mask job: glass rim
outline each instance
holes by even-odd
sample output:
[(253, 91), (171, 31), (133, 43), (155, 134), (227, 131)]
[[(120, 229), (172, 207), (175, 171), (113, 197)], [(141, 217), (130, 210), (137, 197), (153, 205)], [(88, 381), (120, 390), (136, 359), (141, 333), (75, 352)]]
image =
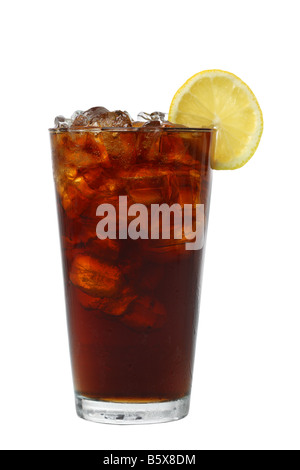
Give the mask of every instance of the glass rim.
[(158, 132), (156, 131), (165, 132), (170, 132), (199, 133), (203, 132), (205, 133), (209, 132), (212, 133), (217, 131), (217, 127), (205, 127), (201, 128), (191, 127), (142, 127), (109, 127), (105, 128), (95, 127), (87, 127), (65, 128), (49, 128), (48, 130), (51, 134), (70, 133), (97, 133), (110, 132), (114, 133), (131, 132)]

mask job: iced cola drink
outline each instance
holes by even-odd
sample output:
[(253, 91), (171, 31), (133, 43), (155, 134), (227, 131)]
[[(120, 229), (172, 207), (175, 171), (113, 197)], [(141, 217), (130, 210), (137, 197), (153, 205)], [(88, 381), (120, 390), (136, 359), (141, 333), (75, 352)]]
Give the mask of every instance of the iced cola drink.
[(209, 204), (211, 180), (210, 157), (213, 140), (213, 129), (191, 129), (166, 122), (161, 113), (143, 114), (140, 121), (133, 121), (126, 112), (110, 112), (103, 108), (93, 108), (85, 112), (78, 112), (69, 120), (60, 117), (56, 118), (56, 127), (50, 130), (58, 214), (60, 229), (70, 349), (77, 411), (80, 417), (100, 422), (125, 423), (163, 422), (182, 418), (188, 413), (190, 397), (200, 294), (203, 256)]

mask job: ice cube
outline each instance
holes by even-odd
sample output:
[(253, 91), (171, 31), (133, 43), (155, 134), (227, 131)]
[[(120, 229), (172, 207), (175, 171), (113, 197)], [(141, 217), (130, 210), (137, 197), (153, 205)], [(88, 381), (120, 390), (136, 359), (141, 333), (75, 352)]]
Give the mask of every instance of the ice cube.
[(78, 111), (73, 114), (71, 120), (72, 118), (72, 127), (85, 127), (93, 123), (93, 121), (97, 120), (103, 114), (108, 112), (107, 108), (101, 107), (93, 107), (85, 111)]
[(63, 208), (66, 212), (69, 218), (73, 218), (80, 215), (88, 208), (91, 199), (95, 196), (95, 192), (87, 183), (82, 175), (78, 175), (77, 170), (71, 167), (61, 168), (59, 173), (57, 173), (55, 179), (59, 200)]
[(90, 310), (96, 310), (103, 307), (104, 305), (108, 303), (110, 299), (107, 297), (102, 297), (104, 298), (98, 297), (94, 297), (86, 293), (77, 287), (75, 288), (76, 296), (79, 302), (85, 309)]
[(128, 113), (124, 111), (117, 110), (112, 112), (107, 109), (103, 107), (93, 107), (86, 111), (77, 115), (72, 123), (72, 127), (84, 126), (85, 127), (97, 127), (101, 128), (122, 127), (132, 127), (131, 119)]
[(66, 132), (56, 133), (51, 135), (53, 150), (53, 156), (54, 172), (58, 170), (61, 166), (72, 165), (78, 169), (83, 168), (87, 168), (101, 164), (102, 167), (107, 168), (111, 166), (103, 140), (100, 133), (75, 132), (77, 133)]
[(167, 162), (174, 163), (178, 166), (180, 166), (180, 164), (187, 165), (202, 172), (202, 174), (209, 171), (208, 158), (210, 143), (210, 134), (202, 131), (197, 132), (197, 131), (190, 132), (183, 129), (182, 131), (179, 129), (174, 132), (171, 128), (170, 131), (165, 132), (161, 140), (161, 151)]
[(77, 217), (84, 212), (84, 211), (88, 206), (89, 202), (84, 196), (72, 182), (63, 182), (59, 181), (61, 182), (56, 182), (56, 186), (58, 194), (58, 198), (60, 202), (68, 217), (72, 219)]
[(95, 192), (88, 184), (84, 177), (81, 175), (82, 176), (78, 176), (72, 181), (72, 185), (80, 192), (82, 196), (88, 199), (90, 199), (94, 197), (95, 196)]
[(82, 159), (81, 162), (81, 166), (89, 167), (100, 164), (104, 168), (110, 168), (111, 166), (110, 160), (108, 156), (104, 141), (101, 133), (86, 133), (86, 139), (83, 146), (83, 149), (81, 149), (81, 153), (83, 152), (81, 159), (85, 158), (87, 160), (85, 165), (82, 165)]
[(118, 111), (103, 113), (101, 117), (96, 120), (95, 119), (91, 122), (94, 123), (92, 124), (97, 123), (98, 126), (104, 128), (111, 128), (119, 127), (123, 128), (132, 127), (132, 124), (131, 119), (128, 113), (123, 111), (117, 110)]
[(105, 169), (100, 166), (95, 167), (87, 168), (82, 171), (82, 175), (86, 182), (89, 186), (90, 188), (95, 190), (99, 189), (99, 187), (103, 185), (106, 180), (107, 175), (106, 174)]
[(168, 132), (164, 132), (161, 138), (161, 142), (160, 149), (162, 157), (161, 156), (162, 160), (166, 163), (179, 165), (180, 164), (187, 165), (191, 166), (196, 164), (195, 159), (190, 155), (186, 146), (186, 133), (182, 132), (176, 132), (170, 131)]
[(165, 132), (165, 128), (184, 127), (182, 126), (173, 124), (165, 120), (165, 114), (160, 112), (156, 112), (149, 114), (142, 112), (138, 116), (147, 121), (143, 124), (136, 127), (140, 127), (138, 134), (138, 158), (147, 161), (154, 161), (158, 163), (172, 163), (185, 156), (186, 150), (181, 136), (178, 136), (177, 133), (170, 132)]
[[(104, 148), (100, 148), (100, 154), (103, 158), (105, 154), (105, 159), (102, 158), (101, 164), (105, 163), (107, 167), (121, 167), (125, 168), (129, 167), (135, 162), (136, 156), (136, 137), (134, 132), (126, 132), (127, 129), (132, 128), (132, 120), (127, 112), (118, 110), (111, 112), (102, 107), (92, 108), (76, 118), (73, 124), (74, 128), (79, 125), (89, 128), (99, 128), (99, 132), (95, 136), (87, 134), (90, 142), (90, 146), (89, 151), (97, 156), (97, 149), (98, 141), (95, 146), (93, 140), (99, 140)], [(119, 131), (105, 130), (108, 129), (119, 128), (124, 128), (125, 131)]]
[(64, 224), (62, 236), (63, 246), (65, 250), (65, 253), (71, 262), (76, 254), (83, 254), (83, 252), (87, 252), (91, 256), (106, 263), (113, 263), (118, 259), (120, 251), (120, 244), (118, 240), (108, 239), (101, 240), (98, 238), (96, 233), (97, 221), (82, 218), (82, 216), (68, 221), (68, 223)]
[(164, 306), (157, 300), (148, 296), (139, 297), (139, 298), (132, 302), (128, 311), (125, 315), (121, 317), (121, 321), (127, 326), (134, 329), (139, 330), (144, 330), (159, 329), (165, 324), (166, 320), (166, 311)]
[(68, 128), (71, 124), (73, 122), (69, 119), (68, 119), (61, 115), (60, 115), (56, 117), (54, 123), (55, 121), (55, 126), (57, 129)]
[(147, 162), (159, 162), (161, 159), (160, 145), (162, 132), (161, 127), (159, 122), (157, 126), (151, 125), (154, 123), (148, 123), (154, 129), (148, 130), (148, 124), (144, 125), (138, 133), (137, 136), (137, 159)]
[(133, 127), (137, 127), (138, 128), (143, 126), (144, 124), (144, 122), (140, 121), (132, 121), (132, 125)]
[(85, 308), (89, 310), (96, 310), (100, 313), (114, 317), (122, 316), (126, 311), (131, 303), (138, 297), (129, 287), (125, 287), (120, 293), (117, 297), (94, 297), (89, 295), (84, 292), (77, 289), (77, 296), (81, 305)]
[(174, 237), (169, 240), (162, 239), (154, 240), (143, 240), (143, 243), (141, 243), (142, 248), (144, 257), (150, 260), (160, 264), (164, 264), (168, 262), (173, 262), (189, 255), (190, 251), (187, 251), (185, 247), (186, 239), (182, 237), (181, 239), (174, 239)]
[(172, 174), (166, 170), (141, 165), (135, 167), (131, 170), (120, 173), (120, 177), (124, 182), (126, 191), (134, 203), (140, 203), (146, 205), (154, 204), (163, 202), (167, 203), (171, 202), (172, 188)]
[(74, 122), (76, 118), (84, 114), (84, 111), (80, 110), (77, 110), (72, 114), (71, 119), (72, 123)]
[(156, 120), (151, 120), (151, 121), (144, 123), (143, 128), (142, 130), (147, 129), (158, 128), (162, 128), (161, 123), (160, 121)]
[[(202, 216), (202, 207), (191, 204), (185, 201), (185, 205), (180, 206), (182, 210), (182, 217), (177, 217), (171, 220), (170, 227), (170, 231), (165, 239), (162, 235), (161, 222), (158, 227), (154, 226), (155, 230), (159, 230), (159, 238), (155, 239), (153, 237), (146, 240), (141, 240), (140, 246), (143, 251), (143, 256), (152, 261), (159, 263), (164, 263), (174, 261), (188, 257), (192, 250), (197, 249), (195, 250), (201, 249), (201, 240), (203, 240), (205, 231), (205, 222)], [(186, 196), (190, 198), (191, 195), (189, 190)], [(188, 246), (190, 242), (194, 248)], [(153, 227), (153, 222), (150, 226)]]
[(120, 269), (118, 267), (102, 262), (95, 258), (87, 255), (79, 254), (74, 258), (70, 272), (70, 279), (73, 284), (84, 292), (94, 297), (111, 297), (119, 292), (122, 281), (122, 277)]
[(122, 291), (119, 296), (113, 298), (102, 307), (102, 311), (107, 315), (115, 316), (119, 316), (124, 315), (130, 304), (137, 298), (137, 294), (129, 287), (125, 287)]
[(126, 131), (125, 127), (123, 131), (103, 130), (101, 134), (107, 153), (109, 157), (110, 164), (113, 168), (117, 169), (122, 168), (130, 168), (136, 161), (137, 154), (136, 153), (136, 132), (133, 130)]
[(189, 170), (184, 171), (177, 171), (175, 176), (178, 189), (178, 202), (181, 204), (182, 208), (184, 204), (191, 204), (194, 206), (201, 203), (200, 195), (201, 185), (200, 187), (201, 180), (200, 173), (195, 170)]
[(164, 123), (165, 121), (165, 113), (164, 113), (156, 111), (152, 113), (140, 112), (138, 115), (138, 117), (143, 119), (151, 123), (153, 121), (160, 123)]

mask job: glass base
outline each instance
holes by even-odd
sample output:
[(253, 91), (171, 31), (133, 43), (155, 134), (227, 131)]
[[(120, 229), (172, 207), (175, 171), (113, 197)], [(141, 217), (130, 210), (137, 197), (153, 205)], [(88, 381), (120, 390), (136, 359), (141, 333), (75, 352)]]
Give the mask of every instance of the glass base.
[(174, 401), (143, 403), (117, 402), (113, 402), (93, 400), (79, 395), (75, 395), (76, 403), (76, 410), (79, 417), (94, 422), (112, 424), (151, 424), (160, 423), (178, 420), (183, 418), (189, 413), (190, 395)]

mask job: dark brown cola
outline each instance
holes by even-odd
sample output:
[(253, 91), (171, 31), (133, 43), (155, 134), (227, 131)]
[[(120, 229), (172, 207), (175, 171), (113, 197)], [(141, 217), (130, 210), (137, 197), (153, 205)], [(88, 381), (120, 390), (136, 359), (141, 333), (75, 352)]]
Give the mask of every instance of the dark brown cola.
[[(175, 217), (170, 216), (170, 238), (162, 238), (162, 227), (157, 227), (158, 238), (151, 238), (151, 208), (165, 204), (169, 207), (176, 203), (184, 211), (185, 204), (191, 207), (195, 227), (195, 210), (198, 204), (204, 204), (205, 224), (201, 229), (206, 232), (211, 180), (210, 157), (213, 135), (211, 130), (192, 130), (156, 120), (145, 123), (131, 121), (127, 113), (114, 114), (103, 108), (94, 108), (88, 112), (79, 114), (71, 124), (50, 130), (64, 273), (70, 347), (75, 391), (78, 396), (103, 401), (144, 403), (175, 400), (190, 395), (200, 295), (203, 249), (187, 250), (187, 244), (191, 241), (181, 227), (177, 227)], [(133, 205), (144, 205), (143, 214), (138, 212), (140, 223), (149, 230), (142, 237), (131, 238), (128, 231), (135, 218), (129, 210)], [(113, 238), (99, 239), (96, 226), (107, 216), (107, 227), (113, 227)], [(104, 204), (114, 208), (111, 214), (97, 215), (97, 209)], [(120, 201), (126, 201), (127, 212), (120, 205)], [(135, 224), (136, 233), (140, 227)]]

